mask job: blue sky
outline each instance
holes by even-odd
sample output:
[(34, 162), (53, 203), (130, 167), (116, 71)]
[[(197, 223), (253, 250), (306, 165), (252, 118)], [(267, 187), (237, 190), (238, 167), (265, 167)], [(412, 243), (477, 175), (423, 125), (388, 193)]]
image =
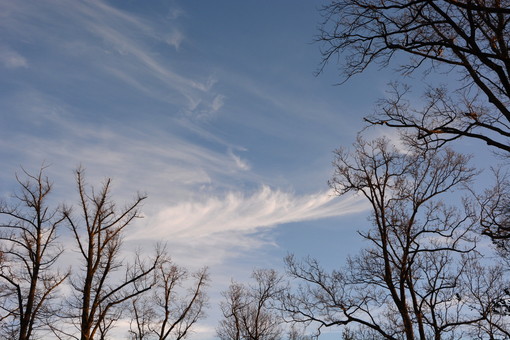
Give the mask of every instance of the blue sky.
[[(81, 164), (86, 168), (88, 183), (98, 185), (104, 177), (113, 177), (115, 198), (121, 202), (129, 201), (138, 190), (150, 196), (143, 208), (145, 218), (137, 222), (126, 236), (126, 248), (148, 247), (158, 241), (166, 241), (175, 262), (191, 268), (210, 265), (212, 276), (210, 317), (200, 324), (193, 339), (213, 339), (217, 318), (218, 292), (227, 288), (231, 277), (244, 281), (254, 267), (281, 267), (282, 257), (289, 252), (302, 256), (316, 256), (328, 267), (359, 247), (356, 230), (367, 224), (365, 203), (355, 197), (338, 199), (328, 190), (327, 181), (332, 173), (331, 163), (335, 147), (350, 145), (363, 125), (362, 116), (371, 112), (376, 99), (382, 97), (392, 72), (368, 72), (341, 86), (333, 86), (339, 79), (333, 66), (317, 78), (313, 75), (320, 63), (319, 45), (313, 43), (320, 19), (318, 1), (72, 1), (0, 1), (0, 156), (3, 162), (0, 177), (0, 195), (5, 196), (15, 188), (14, 174), (22, 166), (35, 173), (42, 164), (49, 164), (48, 173), (55, 183), (55, 201), (76, 202), (73, 170)], [(382, 134), (380, 130), (371, 130), (372, 135)]]

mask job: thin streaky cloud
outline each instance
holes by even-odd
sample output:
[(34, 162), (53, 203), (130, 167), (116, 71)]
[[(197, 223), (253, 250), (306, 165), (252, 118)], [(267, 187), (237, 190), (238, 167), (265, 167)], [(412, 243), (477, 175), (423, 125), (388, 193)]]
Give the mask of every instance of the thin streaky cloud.
[[(147, 71), (144, 75), (145, 78), (150, 74), (151, 78), (159, 80), (173, 91), (180, 93), (183, 97), (187, 98), (188, 104), (188, 111), (201, 117), (209, 116), (210, 113), (217, 112), (223, 105), (224, 96), (211, 92), (213, 87), (218, 81), (214, 76), (208, 75), (205, 81), (199, 81), (180, 75), (172, 70), (169, 64), (161, 62), (148, 52), (147, 48), (114, 27), (108, 26), (101, 22), (96, 22), (93, 24), (88, 24), (90, 31), (108, 43), (119, 54), (123, 55), (125, 60), (127, 55), (132, 56), (134, 64), (139, 64)], [(134, 77), (129, 74), (123, 75), (123, 71), (119, 70), (112, 75), (121, 75), (120, 79), (129, 79)], [(131, 79), (128, 84), (134, 83)], [(137, 71), (140, 67), (134, 67)], [(134, 70), (128, 70), (130, 74)], [(135, 83), (136, 87), (141, 87)], [(198, 108), (200, 103), (204, 103)]]
[(24, 68), (28, 67), (28, 63), (27, 59), (17, 52), (10, 48), (6, 46), (0, 46), (0, 63), (5, 67), (9, 69)]
[[(151, 26), (145, 23), (139, 18), (117, 9), (113, 7), (108, 5), (102, 1), (95, 1), (86, 4), (99, 8), (101, 12), (110, 14), (108, 16), (115, 17), (123, 21), (128, 22), (133, 25), (147, 32), (153, 32)], [(89, 14), (97, 18), (97, 11), (90, 11)], [(80, 7), (84, 9), (88, 7), (82, 6)]]
[(243, 235), (252, 233), (262, 228), (272, 228), (279, 225), (294, 222), (307, 221), (359, 212), (366, 209), (366, 205), (361, 198), (353, 196), (339, 200), (331, 191), (299, 196), (263, 185), (258, 191), (248, 196), (240, 192), (230, 192), (224, 196), (215, 196), (199, 201), (184, 202), (164, 208), (148, 219), (152, 222), (142, 235), (134, 234), (134, 238), (150, 237), (160, 239), (189, 239), (206, 238), (216, 235), (231, 232), (237, 232)]
[(239, 168), (240, 169), (246, 171), (250, 170), (251, 168), (250, 164), (245, 160), (241, 159), (241, 157), (233, 153), (233, 152), (230, 148), (228, 154), (231, 156), (235, 163)]
[[(180, 45), (184, 37), (183, 33), (175, 28), (171, 29), (169, 33), (161, 33), (155, 29), (152, 24), (141, 18), (127, 13), (109, 5), (102, 1), (96, 1), (85, 4), (77, 5), (86, 16), (96, 22), (100, 14), (109, 17), (110, 21), (115, 20), (123, 24), (127, 24), (140, 30), (153, 39), (163, 41), (178, 48), (179, 47), (174, 45)], [(171, 15), (166, 18), (173, 21), (179, 17), (179, 15)], [(179, 13), (178, 9), (172, 9), (169, 11)]]
[(150, 70), (152, 75), (164, 81), (175, 88), (178, 88), (182, 86), (193, 88), (203, 89), (205, 86), (196, 83), (196, 82), (172, 72), (168, 67), (164, 66), (147, 53), (147, 50), (118, 30), (113, 27), (107, 26), (102, 23), (97, 23), (89, 26), (90, 31), (103, 39), (114, 47), (119, 54), (128, 54), (134, 57), (140, 63)]
[[(190, 113), (195, 115), (194, 111), (186, 108), (196, 106), (197, 101), (202, 103), (196, 113), (201, 117), (219, 110), (223, 106), (222, 95), (213, 92), (213, 88), (218, 79), (210, 74), (193, 77), (176, 72), (171, 59), (153, 51), (152, 44), (159, 41), (179, 48), (183, 41), (185, 34), (169, 22), (168, 33), (159, 33), (160, 26), (166, 27), (160, 23), (147, 23), (142, 19), (113, 8), (101, 2), (87, 4), (65, 1), (59, 6), (45, 6), (39, 11), (19, 5), (8, 6), (9, 11), (13, 13), (0, 26), (10, 31), (17, 32), (18, 40), (28, 40), (39, 43), (46, 49), (58, 43), (58, 48), (76, 60), (85, 63), (90, 67), (101, 71), (101, 78), (110, 75), (143, 92), (163, 101), (180, 105)], [(72, 29), (77, 32), (70, 41), (65, 34), (60, 38), (41, 34), (32, 22), (48, 22), (53, 16), (68, 18), (58, 22), (64, 28), (72, 25)], [(19, 55), (4, 53), (1, 61), (10, 67), (19, 67), (28, 65), (26, 59)], [(177, 95), (181, 95), (180, 99), (176, 100)]]
[(165, 42), (171, 46), (172, 46), (178, 51), (182, 42), (184, 38), (184, 36), (182, 32), (176, 29), (175, 29), (170, 33), (169, 33), (165, 39)]
[(225, 98), (225, 96), (221, 95), (216, 95), (213, 100), (211, 104), (211, 108), (213, 112), (216, 112), (221, 109), (224, 104)]

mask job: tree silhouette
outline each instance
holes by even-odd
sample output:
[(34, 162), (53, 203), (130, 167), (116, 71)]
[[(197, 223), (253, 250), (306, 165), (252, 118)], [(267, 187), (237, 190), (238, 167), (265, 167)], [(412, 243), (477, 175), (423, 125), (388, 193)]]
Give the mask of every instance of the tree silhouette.
[(21, 190), (13, 196), (12, 202), (0, 201), (0, 269), (0, 336), (4, 338), (25, 340), (34, 338), (36, 331), (48, 324), (54, 315), (56, 307), (53, 302), (56, 291), (69, 274), (59, 272), (55, 267), (55, 263), (63, 252), (57, 240), (58, 231), (63, 221), (57, 207), (51, 208), (48, 203), (52, 188), (52, 184), (44, 174), (45, 167), (42, 167), (37, 175), (32, 175), (24, 170), (24, 178), (16, 176), (17, 181)]
[[(133, 264), (128, 265), (123, 262), (120, 256), (122, 241), (126, 228), (132, 223), (134, 219), (139, 217), (138, 208), (145, 196), (137, 195), (133, 202), (121, 209), (117, 208), (115, 202), (110, 198), (111, 184), (111, 179), (107, 179), (98, 192), (93, 189), (87, 190), (83, 172), (81, 168), (76, 171), (76, 179), (79, 198), (79, 207), (80, 213), (75, 215), (72, 209), (67, 206), (64, 210), (64, 217), (72, 233), (82, 260), (78, 273), (74, 273), (71, 279), (74, 294), (70, 300), (70, 316), (79, 331), (80, 337), (72, 336), (84, 340), (91, 340), (99, 333), (102, 340), (121, 316), (123, 304), (150, 289), (156, 283), (152, 280), (147, 280), (153, 273), (159, 260), (159, 253), (147, 264), (138, 256)], [(118, 272), (123, 269), (124, 274), (119, 277)]]
[(174, 264), (164, 251), (158, 262), (154, 273), (155, 277), (155, 283), (151, 290), (136, 297), (131, 303), (130, 337), (134, 340), (155, 339), (159, 340), (172, 339), (178, 340), (186, 338), (198, 320), (204, 317), (204, 310), (207, 305), (207, 297), (205, 290), (209, 282), (209, 277), (206, 267), (194, 273), (190, 273), (185, 269)]
[(427, 103), (421, 108), (410, 107), (404, 100), (405, 89), (396, 90), (393, 97), (383, 103), (375, 115), (367, 118), (367, 122), (414, 130), (417, 141), (428, 147), (439, 145), (465, 136), (483, 141), (507, 155), (510, 150), (510, 2), (506, 0), (478, 0), (446, 1), (423, 0), (410, 1), (402, 0), (383, 1), (377, 0), (335, 0), (323, 8), (324, 20), (318, 39), (322, 44), (323, 66), (336, 56), (342, 61), (341, 67), (346, 80), (353, 75), (362, 72), (372, 63), (377, 63), (382, 67), (388, 66), (398, 52), (411, 58), (398, 60), (400, 71), (407, 75), (426, 63), (433, 69), (460, 71), (462, 78), (459, 91), (453, 93), (446, 91), (444, 87), (430, 89), (426, 95)]
[(466, 210), (446, 204), (441, 198), (444, 194), (469, 183), (476, 172), (467, 165), (468, 158), (448, 149), (430, 150), (424, 152), (394, 149), (384, 138), (369, 143), (360, 138), (357, 142), (353, 154), (341, 149), (336, 152), (335, 174), (330, 186), (340, 195), (354, 193), (364, 196), (371, 205), (371, 228), (359, 233), (369, 244), (357, 255), (349, 258), (345, 268), (330, 273), (324, 270), (316, 260), (310, 259), (301, 262), (290, 256), (286, 261), (289, 274), (301, 283), (298, 289), (283, 298), (283, 307), (295, 322), (305, 323), (314, 322), (319, 324), (319, 328), (333, 326), (354, 326), (353, 331), (344, 331), (346, 338), (429, 339), (462, 338), (478, 331), (488, 325), (492, 326), (490, 336), (509, 336), (501, 317), (493, 315), (492, 304), (496, 296), (503, 296), (504, 281), (501, 266), (497, 265), (481, 268), (473, 229), (476, 219), (469, 205)]
[[(233, 281), (228, 290), (223, 293), (225, 300), (221, 304), (221, 308), (223, 317), (217, 329), (217, 335), (222, 340), (277, 340), (282, 339), (284, 332), (282, 325), (283, 321), (278, 312), (272, 309), (271, 305), (277, 298), (281, 292), (281, 285), (282, 277), (278, 275), (276, 271), (272, 270), (255, 270), (252, 275), (256, 284), (247, 286)], [(293, 333), (296, 338), (299, 335)]]

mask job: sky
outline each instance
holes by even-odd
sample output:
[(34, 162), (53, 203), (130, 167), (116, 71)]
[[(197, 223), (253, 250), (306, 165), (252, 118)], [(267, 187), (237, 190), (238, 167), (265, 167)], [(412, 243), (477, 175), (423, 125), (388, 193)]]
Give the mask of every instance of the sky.
[[(6, 199), (16, 188), (15, 175), (22, 167), (32, 173), (47, 165), (47, 173), (54, 183), (53, 201), (74, 204), (77, 200), (73, 171), (80, 166), (86, 169), (87, 184), (99, 187), (105, 178), (112, 178), (114, 199), (120, 203), (129, 202), (138, 191), (149, 195), (142, 209), (144, 218), (136, 222), (126, 234), (124, 247), (150, 249), (157, 242), (164, 242), (176, 263), (191, 269), (209, 266), (211, 274), (209, 317), (198, 325), (191, 339), (213, 339), (219, 312), (217, 304), (232, 278), (241, 281), (247, 280), (253, 268), (282, 268), (282, 258), (287, 254), (316, 257), (327, 267), (338, 266), (339, 260), (362, 247), (355, 231), (367, 225), (367, 203), (356, 197), (335, 197), (326, 183), (332, 174), (333, 150), (341, 146), (349, 146), (363, 126), (362, 117), (372, 112), (376, 100), (382, 97), (393, 74), (388, 70), (372, 70), (349, 81), (347, 85), (334, 86), (340, 79), (334, 66), (316, 77), (321, 58), (318, 44), (313, 42), (321, 19), (319, 9), (322, 1), (239, 1), (229, 0), (207, 1), (79, 1), (63, 0), (20, 1), (0, 0), (0, 157), (2, 161), (0, 176), (0, 195)], [(62, 235), (67, 247), (72, 248), (70, 238)], [(382, 130), (371, 130), (372, 135), (383, 134)]]

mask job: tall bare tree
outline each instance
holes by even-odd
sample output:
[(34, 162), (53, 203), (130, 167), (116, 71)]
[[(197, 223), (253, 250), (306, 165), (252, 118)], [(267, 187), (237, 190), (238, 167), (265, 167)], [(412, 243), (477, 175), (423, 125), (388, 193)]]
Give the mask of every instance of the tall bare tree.
[[(463, 209), (445, 204), (441, 196), (469, 183), (476, 173), (468, 165), (468, 158), (448, 150), (430, 150), (426, 153), (395, 150), (385, 138), (370, 142), (359, 139), (352, 154), (344, 150), (337, 150), (335, 164), (335, 175), (330, 184), (339, 195), (354, 193), (364, 196), (370, 204), (372, 228), (359, 234), (370, 244), (359, 255), (349, 258), (344, 269), (331, 272), (325, 271), (316, 260), (310, 259), (300, 263), (291, 256), (286, 260), (289, 273), (301, 283), (300, 288), (283, 298), (283, 307), (294, 321), (305, 323), (316, 322), (320, 327), (339, 326), (354, 326), (355, 334), (345, 333), (345, 338), (402, 339), (445, 339), (466, 337), (483, 324), (505, 329), (499, 318), (492, 318), (491, 299), (481, 294), (483, 286), (496, 297), (503, 293), (500, 285), (498, 295), (494, 292), (497, 280), (480, 276), (477, 282), (473, 280), (480, 258), (475, 250), (476, 240), (472, 231), (476, 216)], [(488, 271), (502, 283), (502, 268), (496, 265)], [(479, 276), (486, 273), (478, 270)]]
[(176, 266), (166, 254), (161, 256), (155, 270), (155, 284), (150, 292), (140, 295), (131, 301), (131, 307), (130, 338), (134, 340), (144, 340), (155, 339), (159, 340), (172, 339), (177, 340), (186, 338), (189, 334), (196, 322), (205, 316), (204, 310), (207, 305), (207, 296), (205, 290), (209, 282), (208, 269), (204, 268), (194, 273), (190, 273), (184, 268)]
[(122, 310), (118, 308), (140, 294), (147, 291), (154, 285), (154, 281), (146, 279), (152, 276), (159, 258), (159, 254), (147, 264), (138, 256), (132, 265), (126, 265), (120, 255), (122, 240), (127, 227), (139, 216), (138, 209), (145, 197), (138, 195), (133, 202), (119, 210), (111, 197), (111, 180), (107, 179), (98, 192), (93, 189), (87, 190), (82, 168), (75, 171), (79, 200), (79, 213), (75, 214), (69, 206), (64, 209), (64, 217), (74, 237), (82, 262), (78, 273), (74, 273), (70, 280), (75, 293), (71, 299), (70, 305), (75, 324), (79, 331), (79, 336), (71, 335), (82, 340), (92, 340), (98, 335), (103, 340), (108, 332), (122, 315)]
[[(278, 312), (271, 308), (271, 303), (275, 301), (280, 294), (282, 289), (281, 284), (282, 279), (275, 270), (255, 270), (252, 275), (255, 282), (254, 286), (249, 286), (233, 281), (228, 290), (223, 293), (225, 301), (221, 303), (221, 308), (223, 317), (217, 329), (217, 335), (222, 340), (278, 340), (283, 338), (284, 332), (282, 325), (283, 320)], [(292, 335), (297, 338), (297, 333)]]
[(506, 0), (447, 0), (443, 1), (427, 0), (334, 0), (322, 10), (325, 17), (318, 40), (322, 42), (323, 64), (336, 56), (343, 61), (342, 68), (347, 79), (354, 74), (362, 72), (373, 62), (386, 67), (399, 51), (411, 58), (398, 60), (401, 72), (408, 73), (427, 63), (433, 68), (439, 67), (443, 70), (459, 70), (463, 78), (458, 96), (442, 88), (431, 89), (426, 95), (428, 101), (424, 107), (418, 109), (410, 107), (403, 100), (403, 92), (399, 91), (388, 101), (376, 115), (367, 119), (371, 123), (412, 129), (417, 132), (418, 141), (444, 143), (464, 136), (480, 140), (508, 155), (510, 148), (510, 3)]
[(55, 263), (63, 251), (58, 242), (58, 231), (63, 220), (57, 207), (51, 208), (48, 204), (49, 196), (53, 186), (44, 174), (45, 167), (42, 167), (37, 175), (32, 175), (23, 169), (23, 177), (16, 176), (20, 189), (19, 193), (14, 194), (12, 202), (0, 201), (0, 259), (0, 337), (8, 339), (17, 339), (24, 340), (34, 338), (38, 330), (48, 322), (53, 314), (55, 306), (52, 302), (57, 289), (67, 277), (68, 273), (60, 273), (55, 267)]

